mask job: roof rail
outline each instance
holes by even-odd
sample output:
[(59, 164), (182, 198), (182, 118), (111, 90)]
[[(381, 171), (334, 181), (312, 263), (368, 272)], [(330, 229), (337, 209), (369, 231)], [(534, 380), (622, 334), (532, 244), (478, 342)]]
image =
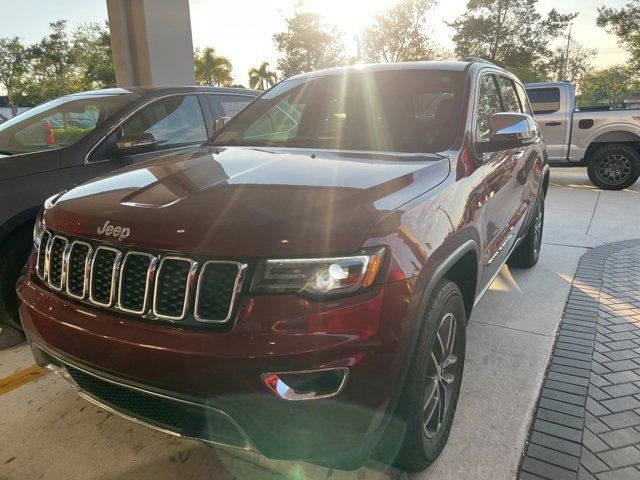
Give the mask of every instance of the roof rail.
[(484, 63), (496, 66), (494, 63), (488, 60), (484, 59), (480, 57), (468, 57), (464, 59), (465, 62), (476, 63)]

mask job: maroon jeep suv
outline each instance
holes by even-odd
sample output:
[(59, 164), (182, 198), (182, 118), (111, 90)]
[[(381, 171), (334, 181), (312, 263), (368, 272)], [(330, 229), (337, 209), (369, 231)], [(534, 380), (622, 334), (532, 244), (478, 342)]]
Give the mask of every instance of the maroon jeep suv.
[(112, 173), (48, 199), (33, 232), (35, 247), (18, 287), (20, 316), (37, 362), (61, 375), (86, 399), (133, 420), (173, 434), (256, 451), (273, 458), (309, 461), (339, 468), (357, 468), (373, 454), (408, 470), (422, 470), (435, 460), (447, 441), (457, 404), (465, 355), (465, 330), (471, 311), (504, 264), (530, 268), (537, 262), (541, 244), (545, 193), (549, 180), (546, 153), (522, 84), (511, 74), (485, 61), (429, 62), (346, 67), (297, 76), (276, 85), (225, 125), (211, 141), (188, 153), (171, 154)]

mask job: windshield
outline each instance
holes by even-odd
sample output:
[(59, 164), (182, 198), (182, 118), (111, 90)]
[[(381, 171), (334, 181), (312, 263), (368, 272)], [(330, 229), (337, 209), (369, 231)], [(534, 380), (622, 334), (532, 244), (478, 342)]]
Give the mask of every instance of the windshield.
[(296, 79), (283, 82), (266, 93), (237, 115), (209, 144), (219, 146), (230, 145), (300, 147), (417, 153), (444, 151), (451, 147), (456, 137), (461, 113), (465, 72), (417, 69), (408, 71), (354, 72), (337, 75)]
[(128, 94), (96, 96), (72, 96), (64, 97), (42, 104), (19, 115), (0, 125), (0, 153), (9, 154), (16, 154), (63, 147), (73, 144), (85, 136), (110, 117), (140, 96), (130, 93)]

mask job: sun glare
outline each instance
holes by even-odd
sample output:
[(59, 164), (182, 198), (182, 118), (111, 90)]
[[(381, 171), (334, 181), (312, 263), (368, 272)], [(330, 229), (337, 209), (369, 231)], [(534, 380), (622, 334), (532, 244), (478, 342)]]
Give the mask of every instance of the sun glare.
[(328, 22), (335, 25), (349, 37), (361, 33), (371, 22), (375, 15), (398, 2), (398, 0), (304, 0), (301, 9), (302, 10), (321, 14)]

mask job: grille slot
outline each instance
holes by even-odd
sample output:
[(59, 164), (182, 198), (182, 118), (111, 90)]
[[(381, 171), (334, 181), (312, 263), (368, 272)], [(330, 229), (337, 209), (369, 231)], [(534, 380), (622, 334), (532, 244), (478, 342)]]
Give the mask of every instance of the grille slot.
[(48, 247), (49, 251), (49, 261), (48, 278), (49, 286), (54, 289), (60, 291), (63, 285), (63, 271), (65, 250), (68, 244), (68, 240), (66, 238), (56, 235), (51, 241)]
[(92, 260), (90, 282), (90, 298), (92, 302), (102, 306), (111, 306), (113, 301), (115, 286), (115, 278), (119, 261), (120, 252), (112, 248), (102, 246), (97, 249)]
[(78, 241), (74, 241), (70, 246), (66, 277), (66, 290), (69, 295), (75, 298), (82, 299), (85, 297), (86, 293), (91, 247), (88, 243)]
[(40, 242), (40, 246), (38, 250), (37, 267), (37, 272), (40, 278), (44, 280), (46, 277), (46, 253), (48, 249), (48, 243), (51, 237), (50, 233), (45, 230), (42, 235)]
[(196, 269), (197, 265), (193, 260), (174, 256), (166, 256), (161, 260), (157, 275), (154, 294), (153, 310), (154, 314), (160, 318), (175, 320), (180, 320), (184, 318), (187, 309), (191, 278)]
[(236, 293), (246, 269), (246, 265), (235, 262), (228, 262), (210, 261), (205, 263), (199, 277), (196, 296), (195, 317), (198, 321), (218, 323), (226, 322), (230, 319)]
[(140, 314), (145, 312), (147, 304), (149, 287), (149, 280), (152, 269), (155, 268), (156, 258), (149, 254), (137, 252), (128, 252), (124, 259), (121, 271), (119, 290), (119, 307), (123, 310), (132, 313)]

